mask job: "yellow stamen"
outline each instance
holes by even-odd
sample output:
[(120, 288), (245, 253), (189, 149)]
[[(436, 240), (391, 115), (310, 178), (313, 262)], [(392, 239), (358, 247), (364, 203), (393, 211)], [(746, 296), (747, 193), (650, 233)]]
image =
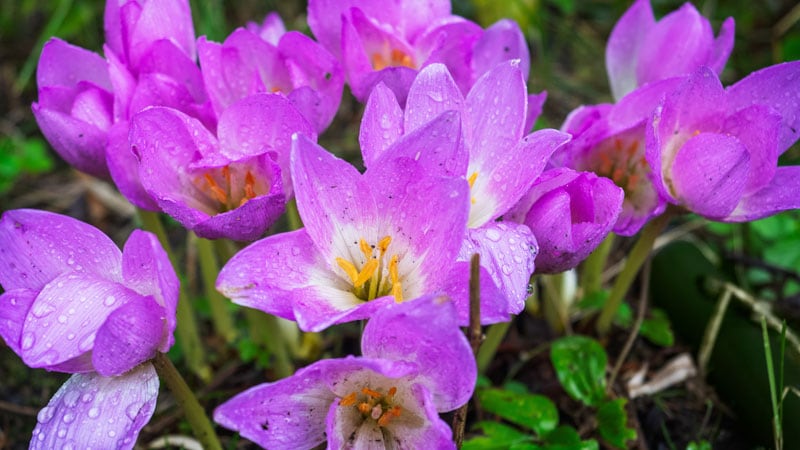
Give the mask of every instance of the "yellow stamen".
[(398, 257), (395, 253), (390, 260), (389, 267), (389, 273), (392, 284), (392, 294), (394, 297), (396, 302), (399, 303), (403, 301), (402, 289), (402, 285), (399, 278), (398, 267)]
[(248, 169), (245, 176), (245, 185), (244, 189), (245, 191), (245, 198), (252, 199), (256, 197), (256, 194), (254, 188), (255, 182), (254, 177)]
[(371, 397), (378, 399), (382, 398), (384, 396), (379, 392), (375, 391), (366, 387), (362, 388), (361, 392)]
[(227, 204), (227, 195), (225, 191), (218, 186), (216, 182), (213, 178), (209, 173), (205, 173), (204, 177), (213, 196), (216, 200), (223, 204)]
[(365, 284), (372, 276), (378, 267), (379, 263), (376, 259), (370, 259), (362, 268), (361, 272), (358, 275), (353, 281), (354, 288), (358, 288)]
[(372, 406), (365, 402), (361, 402), (357, 407), (359, 411), (363, 414), (367, 414), (372, 410)]
[(378, 53), (373, 53), (372, 56), (371, 60), (374, 70), (378, 71), (383, 69), (387, 67), (388, 65), (382, 54)]
[(380, 417), (377, 422), (379, 426), (384, 427), (389, 424), (392, 418), (401, 416), (402, 409), (398, 406), (394, 406), (387, 411), (383, 413)]
[(389, 236), (384, 236), (378, 243), (378, 248), (380, 252), (381, 257), (384, 255), (388, 248), (391, 242), (391, 237)]
[(362, 238), (361, 240), (360, 238), (359, 245), (360, 249), (364, 255), (366, 260), (368, 260), (372, 258), (372, 249), (368, 243)]
[(337, 257), (336, 260), (337, 264), (342, 268), (354, 284), (358, 278), (359, 274), (354, 265), (350, 262), (339, 257)]
[(391, 398), (392, 397), (396, 394), (397, 390), (397, 388), (396, 387), (392, 387), (388, 390), (387, 397), (387, 398)]
[(476, 171), (471, 174), (468, 179), (469, 187), (472, 188), (478, 176), (478, 172)]
[(351, 406), (355, 404), (356, 402), (357, 396), (356, 392), (352, 392), (340, 400), (339, 405), (340, 406)]

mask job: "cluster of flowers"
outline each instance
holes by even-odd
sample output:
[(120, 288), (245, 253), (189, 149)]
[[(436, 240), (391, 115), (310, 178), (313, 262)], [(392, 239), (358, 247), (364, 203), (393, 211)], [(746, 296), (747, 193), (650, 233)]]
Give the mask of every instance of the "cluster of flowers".
[[(616, 26), (607, 47), (607, 66), (616, 103), (581, 107), (568, 117), (562, 129), (530, 132), (546, 97), (526, 92), (529, 58), (524, 36), (513, 22), (503, 20), (486, 29), (451, 13), (449, 1), (309, 0), (308, 23), (318, 42), (286, 28), (277, 16), (235, 31), (221, 44), (195, 38), (187, 1), (109, 0), (106, 8), (104, 57), (55, 39), (45, 44), (38, 67), (39, 101), (32, 108), (43, 133), (63, 158), (82, 171), (111, 180), (139, 208), (164, 212), (201, 237), (252, 241), (262, 237), (294, 196), (304, 228), (259, 239), (235, 255), (218, 275), (217, 288), (234, 302), (297, 322), (301, 330), (318, 331), (339, 323), (369, 318), (362, 339), (362, 357), (318, 361), (291, 377), (244, 392), (216, 409), (215, 421), (268, 448), (311, 448), (326, 440), (333, 447), (451, 448), (450, 429), (437, 416), (468, 401), (475, 383), (475, 362), (459, 326), (468, 323), (469, 257), (480, 253), (481, 323), (505, 322), (523, 309), (531, 273), (557, 273), (575, 267), (612, 231), (631, 236), (670, 205), (715, 220), (746, 221), (800, 206), (800, 178), (797, 167), (777, 167), (777, 158), (800, 137), (800, 62), (786, 63), (755, 72), (726, 90), (717, 79), (733, 47), (733, 19), (727, 19), (716, 39), (708, 21), (689, 4), (656, 22), (647, 0), (637, 0)], [(149, 359), (172, 346), (178, 280), (155, 236), (135, 231), (121, 252), (102, 233), (75, 220), (37, 211), (10, 211), (0, 221), (0, 336), (32, 367), (75, 373), (40, 414), (31, 448), (63, 446), (130, 448), (154, 409), (158, 383)], [(315, 143), (337, 112), (345, 80), (356, 98), (366, 103), (359, 135), (365, 173)]]

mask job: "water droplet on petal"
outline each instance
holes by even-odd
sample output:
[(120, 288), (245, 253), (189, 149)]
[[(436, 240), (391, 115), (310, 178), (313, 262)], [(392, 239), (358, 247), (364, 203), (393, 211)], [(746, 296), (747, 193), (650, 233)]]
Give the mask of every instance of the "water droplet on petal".
[(47, 303), (41, 302), (36, 302), (31, 311), (34, 317), (41, 318), (45, 317), (51, 313), (56, 310), (55, 306)]
[(23, 334), (21, 344), (21, 349), (24, 350), (28, 350), (33, 347), (33, 345), (35, 341), (35, 337), (33, 333), (31, 332), (27, 332)]
[(87, 412), (88, 417), (93, 419), (98, 417), (99, 415), (99, 410), (97, 407), (93, 407), (89, 409), (88, 414)]
[(43, 409), (41, 409), (37, 415), (37, 419), (40, 424), (44, 424), (49, 422), (53, 417), (55, 413), (55, 409), (46, 405)]
[(75, 414), (71, 412), (67, 412), (62, 418), (62, 421), (67, 424), (68, 424), (74, 421), (75, 419)]
[(58, 320), (59, 323), (64, 324), (66, 323), (67, 319), (68, 318), (64, 315), (60, 315), (57, 320)]
[(492, 241), (497, 242), (499, 241), (500, 237), (501, 237), (499, 232), (496, 229), (490, 228), (486, 230), (486, 237)]
[(109, 306), (113, 305), (115, 303), (116, 299), (113, 295), (108, 295), (110, 296), (107, 296), (103, 303), (105, 304), (103, 305)]
[(141, 409), (139, 404), (135, 403), (133, 403), (126, 408), (126, 413), (127, 417), (131, 420), (135, 420), (138, 414)]

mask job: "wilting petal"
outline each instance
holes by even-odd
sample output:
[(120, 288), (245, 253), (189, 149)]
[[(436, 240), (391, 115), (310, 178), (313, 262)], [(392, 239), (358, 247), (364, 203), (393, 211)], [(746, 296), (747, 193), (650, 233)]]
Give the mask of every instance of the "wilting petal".
[(329, 407), (336, 397), (321, 378), (320, 362), (299, 370), (292, 376), (274, 383), (263, 384), (249, 389), (235, 396), (216, 408), (214, 412), (214, 421), (224, 427), (237, 431), (244, 437), (266, 448), (277, 450), (303, 448), (312, 448), (325, 441), (325, 419)]
[(81, 448), (99, 448), (132, 449), (141, 430), (150, 419), (155, 409), (160, 383), (152, 364), (144, 364), (125, 374), (117, 377), (103, 377), (97, 374), (75, 374), (57, 391), (46, 407), (39, 412), (37, 418), (38, 422), (31, 439), (30, 449)]
[(471, 348), (460, 328), (454, 304), (445, 297), (426, 296), (416, 300), (390, 305), (374, 313), (364, 330), (361, 343), (363, 357), (413, 361), (419, 365), (420, 372), (415, 381), (424, 384), (432, 393), (434, 404), (438, 411), (447, 411), (455, 409), (468, 401), (474, 388), (477, 372)]
[(38, 291), (60, 274), (69, 271), (92, 273), (100, 275), (107, 279), (121, 281), (121, 253), (115, 244), (104, 234), (97, 229), (70, 217), (39, 210), (14, 210), (5, 212), (0, 220), (0, 284), (6, 290), (26, 288)]
[(800, 166), (788, 166), (786, 167), (778, 167), (776, 172), (769, 185), (754, 193), (744, 197), (733, 212), (722, 220), (733, 222), (741, 222), (754, 220), (769, 216), (782, 211), (800, 208)]
[(382, 83), (378, 83), (372, 91), (366, 104), (361, 123), (359, 134), (359, 140), (364, 164), (367, 168), (404, 133), (403, 127), (404, 113), (397, 101), (393, 92)]
[(116, 376), (124, 373), (141, 363), (153, 358), (159, 346), (164, 339), (165, 310), (150, 297), (144, 297), (127, 303), (113, 311), (97, 331), (92, 356), (92, 363), (97, 373), (104, 376)]
[(29, 309), (34, 300), (39, 292), (24, 288), (19, 289), (7, 290), (2, 294), (0, 294), (0, 335), (11, 350), (19, 355), (21, 354), (20, 341), (23, 325)]
[(649, 0), (637, 0), (625, 13), (615, 25), (608, 40), (606, 51), (606, 65), (612, 92), (615, 99), (620, 99), (638, 86), (636, 71), (637, 55), (647, 33), (656, 24)]

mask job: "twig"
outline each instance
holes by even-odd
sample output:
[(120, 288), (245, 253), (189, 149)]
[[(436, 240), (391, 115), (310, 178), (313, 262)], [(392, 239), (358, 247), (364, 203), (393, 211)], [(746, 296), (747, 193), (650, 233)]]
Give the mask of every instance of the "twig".
[[(469, 288), (470, 296), (469, 319), (469, 327), (467, 331), (468, 338), (474, 354), (477, 355), (480, 346), (482, 335), (480, 320), (480, 254), (473, 254), (471, 259)], [(467, 413), (469, 401), (456, 410), (453, 419), (453, 426), (454, 440), (457, 448), (461, 448), (464, 438)]]
[(707, 373), (707, 369), (711, 354), (717, 338), (722, 321), (729, 304), (732, 293), (729, 289), (725, 289), (720, 298), (706, 328), (698, 355), (698, 365), (701, 376), (705, 377)]
[(617, 359), (609, 377), (607, 387), (609, 391), (613, 388), (614, 383), (624, 362), (632, 348), (643, 322), (647, 305), (651, 264), (651, 260), (648, 258), (643, 265), (642, 275), (640, 297), (636, 320), (631, 328), (630, 333), (626, 341), (620, 354)]

